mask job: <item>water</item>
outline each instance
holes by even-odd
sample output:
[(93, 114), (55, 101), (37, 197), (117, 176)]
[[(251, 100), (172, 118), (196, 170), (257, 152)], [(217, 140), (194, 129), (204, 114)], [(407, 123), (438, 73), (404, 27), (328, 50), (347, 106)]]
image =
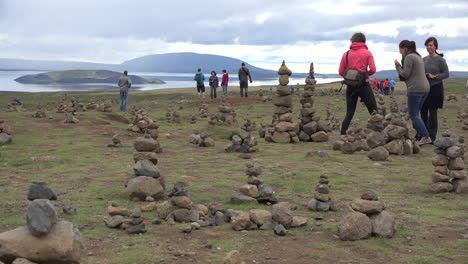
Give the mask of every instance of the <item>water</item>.
[[(0, 91), (34, 92), (74, 91), (85, 91), (108, 90), (118, 90), (117, 85), (112, 83), (106, 84), (52, 84), (48, 85), (30, 84), (23, 84), (15, 82), (14, 79), (24, 75), (41, 73), (44, 71), (0, 71)], [(161, 73), (141, 72), (139, 73), (130, 73), (146, 78), (158, 78), (166, 82), (166, 84), (144, 84), (132, 86), (131, 90), (149, 90), (169, 88), (186, 88), (195, 87), (195, 81), (193, 81), (194, 73)], [(276, 86), (279, 80), (275, 79), (261, 80), (256, 80), (248, 86)], [(317, 78), (317, 83), (328, 83), (342, 80), (339, 78)], [(290, 85), (300, 84), (304, 84), (304, 78), (290, 78)], [(234, 86), (238, 86), (238, 77), (230, 75), (230, 84)], [(208, 79), (209, 75), (205, 74), (205, 84), (208, 89)], [(221, 76), (218, 77), (221, 83)]]

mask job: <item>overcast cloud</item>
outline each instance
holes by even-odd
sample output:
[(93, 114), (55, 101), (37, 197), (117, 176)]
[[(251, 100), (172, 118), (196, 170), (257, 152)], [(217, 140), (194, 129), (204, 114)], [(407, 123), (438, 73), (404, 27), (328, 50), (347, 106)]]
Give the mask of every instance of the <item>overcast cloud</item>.
[(349, 38), (354, 31), (366, 32), (369, 48), (373, 53), (379, 70), (393, 69), (393, 60), (400, 57), (397, 44), (404, 39), (417, 40), (419, 53), (426, 54), (423, 44), (426, 38), (433, 35), (439, 38), (439, 50), (445, 53), (451, 70), (468, 70), (468, 0), (439, 1), (423, 0), (409, 1), (404, 0), (384, 1), (314, 1), (306, 0), (286, 1), (266, 0), (206, 1), (178, 0), (174, 1), (146, 0), (125, 1), (119, 0), (66, 0), (0, 0), (0, 58), (59, 59), (117, 63), (140, 56), (152, 54), (185, 51), (215, 54), (239, 58), (258, 66), (275, 70), (284, 58), (293, 70), (306, 73), (309, 61), (315, 61), (317, 73), (336, 73), (339, 60), (349, 45)]

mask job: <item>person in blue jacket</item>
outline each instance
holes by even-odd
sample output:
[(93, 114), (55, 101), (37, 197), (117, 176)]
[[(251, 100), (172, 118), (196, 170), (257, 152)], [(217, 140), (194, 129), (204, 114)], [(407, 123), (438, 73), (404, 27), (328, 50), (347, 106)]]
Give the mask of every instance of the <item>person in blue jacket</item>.
[(197, 72), (194, 77), (195, 82), (196, 80), (197, 90), (199, 98), (205, 98), (205, 88), (204, 83), (205, 77), (203, 73), (201, 68), (198, 68)]
[(394, 89), (396, 84), (395, 80), (392, 78), (391, 77), (390, 84), (391, 94), (395, 93), (394, 92)]

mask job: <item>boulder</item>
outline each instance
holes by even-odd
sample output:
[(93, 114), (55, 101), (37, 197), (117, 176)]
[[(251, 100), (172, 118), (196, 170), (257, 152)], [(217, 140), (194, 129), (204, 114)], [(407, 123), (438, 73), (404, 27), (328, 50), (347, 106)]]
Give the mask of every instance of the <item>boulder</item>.
[(287, 228), (288, 227), (292, 224), (293, 218), (291, 210), (291, 206), (289, 203), (285, 202), (281, 202), (272, 206), (272, 219), (276, 222), (280, 224), (281, 224)]
[(354, 199), (351, 203), (350, 205), (352, 209), (358, 212), (366, 214), (371, 214), (380, 213), (384, 208), (384, 203), (381, 201), (375, 201), (360, 199)]
[(28, 192), (27, 199), (31, 201), (32, 201), (36, 199), (42, 199), (55, 200), (57, 199), (57, 195), (48, 187), (46, 183), (42, 181), (34, 180), (31, 185)]
[(260, 209), (253, 209), (249, 211), (250, 216), (250, 220), (254, 223), (259, 226), (261, 226), (264, 224), (271, 223), (272, 221), (272, 215), (269, 211)]
[(324, 131), (320, 131), (311, 135), (311, 138), (313, 142), (325, 142), (329, 140), (329, 138), (328, 134)]
[(239, 189), (240, 192), (245, 195), (255, 198), (259, 196), (259, 194), (258, 189), (256, 185), (246, 184), (247, 185), (242, 185)]
[(387, 238), (392, 238), (396, 231), (396, 224), (395, 217), (391, 214), (385, 211), (385, 210), (381, 212), (382, 213), (372, 215), (369, 217), (371, 222), (372, 228), (372, 232), (373, 234)]
[(272, 138), (273, 142), (278, 143), (289, 143), (291, 142), (291, 138), (289, 134), (290, 133), (285, 132), (281, 132), (275, 131)]
[(27, 209), (26, 218), (27, 226), (31, 234), (36, 237), (43, 237), (48, 235), (57, 221), (58, 216), (56, 211), (54, 207), (49, 200), (45, 199), (36, 199), (29, 205)]
[(373, 131), (367, 135), (366, 140), (367, 143), (370, 148), (373, 149), (377, 147), (385, 145), (387, 140), (384, 133), (380, 132)]
[(401, 155), (404, 153), (403, 145), (403, 141), (400, 139), (395, 139), (391, 141), (384, 146), (390, 154)]
[(181, 208), (190, 209), (188, 210), (192, 209), (193, 205), (193, 203), (191, 199), (187, 196), (175, 196), (171, 198), (171, 203), (175, 206)]
[(186, 223), (195, 222), (198, 220), (199, 215), (197, 211), (198, 210), (192, 209), (193, 210), (183, 209), (177, 209), (172, 212), (172, 214), (176, 222)]
[(0, 133), (0, 145), (2, 145), (6, 144), (11, 143), (12, 139), (12, 136), (6, 133)]
[(389, 151), (385, 148), (386, 147), (380, 146), (369, 151), (368, 156), (369, 159), (375, 161), (385, 161), (387, 160), (389, 156)]
[(173, 206), (171, 201), (165, 201), (159, 204), (158, 204), (157, 208), (156, 208), (160, 218), (163, 219), (167, 219), (171, 214), (172, 216), (173, 211), (177, 209), (175, 206)]
[(366, 238), (370, 236), (372, 231), (372, 225), (370, 219), (365, 214), (357, 212), (352, 212), (347, 214), (342, 218), (338, 224), (338, 236), (341, 240), (348, 241), (346, 240), (353, 241)]
[(79, 264), (83, 249), (82, 238), (81, 233), (69, 222), (63, 221), (55, 224), (50, 233), (46, 237), (37, 238), (30, 233), (27, 227), (22, 227), (9, 231), (0, 234), (0, 260), (15, 258), (23, 258), (40, 263), (60, 263)]
[(236, 231), (247, 230), (253, 230), (258, 228), (257, 225), (250, 220), (250, 214), (247, 212), (241, 211), (236, 215), (231, 218), (231, 228)]
[(151, 177), (143, 176), (139, 176), (134, 178), (129, 181), (125, 190), (124, 191), (124, 195), (130, 198), (130, 199), (137, 198), (142, 201), (145, 201), (148, 196), (155, 199), (159, 199), (163, 198), (164, 194), (164, 190), (162, 184), (158, 180)]
[(449, 192), (453, 191), (454, 187), (451, 183), (447, 182), (436, 182), (431, 185), (431, 191), (435, 193), (438, 193)]
[(406, 135), (407, 133), (407, 128), (401, 127), (402, 126), (391, 125), (391, 124), (386, 127), (385, 128), (383, 132), (387, 135), (388, 135), (389, 139), (400, 139)]
[(158, 168), (149, 160), (138, 160), (135, 164), (133, 168), (134, 172), (136, 176), (145, 176), (155, 178), (159, 178), (160, 176), (160, 172)]
[(135, 140), (134, 145), (135, 150), (139, 152), (152, 152), (159, 148), (159, 142), (155, 140), (148, 135), (147, 137), (140, 137)]

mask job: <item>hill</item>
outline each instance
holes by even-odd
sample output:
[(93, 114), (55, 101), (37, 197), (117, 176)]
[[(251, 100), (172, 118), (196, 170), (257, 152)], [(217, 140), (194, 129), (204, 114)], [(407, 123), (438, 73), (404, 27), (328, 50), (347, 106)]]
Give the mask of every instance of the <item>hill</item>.
[[(14, 80), (19, 83), (28, 84), (66, 84), (89, 83), (116, 83), (120, 77), (122, 73), (113, 71), (103, 70), (70, 70), (66, 71), (56, 71), (30, 75), (24, 75)], [(153, 79), (149, 80), (135, 75), (129, 75), (130, 79), (131, 79), (133, 84), (140, 84), (151, 83), (160, 84), (165, 83), (161, 80), (157, 79)]]

